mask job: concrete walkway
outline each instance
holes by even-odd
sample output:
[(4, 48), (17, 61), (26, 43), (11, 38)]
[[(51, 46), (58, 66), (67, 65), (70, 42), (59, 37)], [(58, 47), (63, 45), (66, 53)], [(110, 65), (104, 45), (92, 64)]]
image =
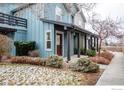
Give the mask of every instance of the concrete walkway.
[(115, 54), (114, 58), (113, 58), (111, 63), (110, 64), (104, 72), (98, 81), (96, 85), (124, 85), (124, 54), (120, 52), (115, 52)]

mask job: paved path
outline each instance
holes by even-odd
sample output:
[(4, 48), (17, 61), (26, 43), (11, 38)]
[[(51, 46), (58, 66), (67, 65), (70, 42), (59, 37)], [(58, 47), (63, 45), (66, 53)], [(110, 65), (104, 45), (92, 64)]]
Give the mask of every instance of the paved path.
[(116, 52), (114, 58), (113, 58), (111, 63), (104, 72), (101, 77), (98, 81), (96, 85), (124, 85), (124, 54), (120, 53), (121, 52)]

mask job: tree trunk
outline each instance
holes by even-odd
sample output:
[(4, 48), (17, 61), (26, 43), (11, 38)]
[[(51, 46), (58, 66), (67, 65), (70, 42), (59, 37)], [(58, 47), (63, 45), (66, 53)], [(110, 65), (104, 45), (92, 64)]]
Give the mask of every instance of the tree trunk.
[(101, 38), (100, 41), (99, 46), (98, 55), (100, 55), (101, 48), (102, 40)]

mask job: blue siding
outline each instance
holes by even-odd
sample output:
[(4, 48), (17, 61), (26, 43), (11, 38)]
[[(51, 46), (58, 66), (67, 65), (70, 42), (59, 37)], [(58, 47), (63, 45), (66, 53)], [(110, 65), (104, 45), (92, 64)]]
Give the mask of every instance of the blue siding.
[(70, 14), (71, 13), (68, 13), (63, 4), (59, 3), (48, 3), (50, 4), (45, 4), (45, 18), (52, 20), (55, 20), (55, 12), (56, 6), (57, 6), (62, 9), (63, 13), (62, 22), (69, 23), (73, 22), (72, 21), (72, 18)]
[[(63, 4), (57, 3), (52, 4), (54, 3), (50, 4), (45, 4), (45, 18), (49, 19), (50, 20), (55, 20), (56, 22), (55, 17), (55, 12), (56, 6), (57, 6), (63, 10), (63, 13), (62, 22), (68, 23), (72, 23), (72, 18), (70, 13), (68, 13)], [(64, 33), (64, 57), (68, 56), (67, 55), (67, 35), (68, 34)], [(53, 41), (52, 46), (53, 46), (52, 49), (54, 51), (48, 52), (44, 52), (45, 54), (43, 55), (48, 56), (54, 54), (56, 49), (53, 48), (57, 46), (54, 46), (54, 42), (56, 41), (52, 40)], [(71, 42), (71, 47), (70, 54), (73, 55), (74, 54), (73, 43), (72, 44)], [(71, 35), (71, 41), (73, 42), (73, 32)], [(48, 28), (47, 25), (49, 24), (45, 24), (43, 25), (47, 28), (46, 29)], [(53, 36), (52, 38), (53, 40), (55, 36)], [(45, 31), (45, 29), (43, 30)]]
[[(26, 34), (26, 32), (21, 30), (18, 30), (11, 35), (13, 36), (11, 36), (14, 41), (26, 41), (27, 32)], [(14, 47), (13, 45), (13, 48), (11, 52), (11, 55), (16, 55), (15, 45)]]
[(25, 9), (25, 13), (23, 10), (23, 14), (22, 17), (27, 19), (28, 20), (27, 35), (27, 40), (30, 41), (35, 41), (36, 43), (36, 45), (39, 50), (41, 57), (44, 56), (43, 51), (42, 52), (43, 46), (42, 47), (43, 42), (42, 44), (43, 36), (43, 22), (39, 20), (39, 19), (36, 15), (35, 17), (35, 13), (34, 15), (29, 7), (28, 9)]
[[(43, 37), (42, 41), (43, 51), (44, 55), (43, 53), (44, 57), (48, 57), (49, 56), (54, 55), (55, 51), (54, 46), (54, 25), (53, 24), (45, 23), (44, 21), (43, 26), (44, 26), (43, 29)], [(52, 50), (50, 51), (45, 50), (45, 33), (47, 30), (51, 30), (52, 39), (51, 37), (52, 40), (51, 45), (52, 43), (51, 47), (52, 45)]]
[[(16, 30), (18, 31), (16, 33), (15, 31), (14, 40), (20, 40), (35, 41), (36, 43), (37, 49), (39, 50), (41, 57), (47, 57), (51, 55), (54, 55), (56, 50), (55, 48), (56, 46), (55, 41), (54, 24), (46, 23), (41, 21), (39, 17), (38, 18), (36, 14), (32, 12), (32, 9), (30, 5), (29, 8), (28, 8), (18, 11), (19, 15), (19, 17), (26, 18), (27, 20), (27, 31)], [(65, 8), (63, 4), (59, 3), (47, 3), (49, 4), (45, 4), (44, 17), (45, 18), (46, 18), (50, 20), (55, 20), (55, 10), (56, 6), (60, 7), (63, 11), (62, 23), (63, 22), (68, 23), (72, 23), (72, 18), (70, 13), (68, 13), (68, 12)], [(52, 50), (50, 51), (45, 50), (45, 33), (47, 30), (51, 30), (52, 38), (52, 43), (51, 41), (52, 46)], [(64, 33), (64, 56), (67, 56), (67, 35), (68, 34)], [(14, 8), (18, 6), (15, 5), (13, 6), (9, 6), (9, 10), (7, 7), (3, 7), (3, 10), (1, 7), (0, 11), (4, 10), (6, 13), (10, 13), (10, 10), (14, 9)], [(73, 33), (71, 33), (71, 50), (70, 54), (72, 55), (75, 53), (73, 53), (74, 51), (73, 46), (74, 48), (73, 39)], [(13, 52), (13, 55), (15, 55), (15, 47), (12, 52)]]
[(18, 7), (19, 6), (21, 5), (19, 4), (6, 3), (2, 4), (4, 3), (0, 3), (0, 12), (1, 12), (5, 13), (10, 14), (10, 11)]
[(20, 40), (25, 41), (26, 40), (27, 32), (26, 31), (18, 30), (15, 32), (14, 39), (14, 41), (19, 41)]

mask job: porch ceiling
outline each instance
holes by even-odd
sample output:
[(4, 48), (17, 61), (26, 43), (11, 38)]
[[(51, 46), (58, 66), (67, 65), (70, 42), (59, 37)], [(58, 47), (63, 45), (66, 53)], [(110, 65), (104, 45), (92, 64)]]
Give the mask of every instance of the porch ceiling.
[(76, 31), (84, 33), (90, 35), (97, 37), (99, 36), (85, 29), (79, 27), (75, 25), (70, 23), (66, 23), (57, 21), (50, 20), (42, 18), (40, 20), (44, 22), (45, 22), (53, 24), (67, 27), (69, 30), (72, 29), (76, 30)]

